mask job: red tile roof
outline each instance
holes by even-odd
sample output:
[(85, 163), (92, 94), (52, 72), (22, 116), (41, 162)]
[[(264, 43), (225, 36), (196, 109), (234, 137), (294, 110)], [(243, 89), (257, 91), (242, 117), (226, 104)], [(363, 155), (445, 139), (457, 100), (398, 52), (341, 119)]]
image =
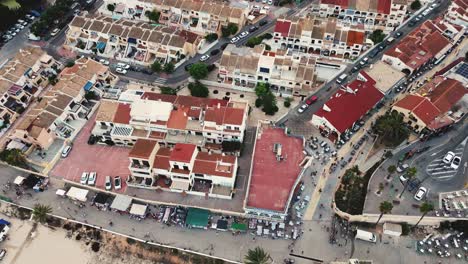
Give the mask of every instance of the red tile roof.
[(428, 36), (427, 41), (426, 41), (422, 44), (431, 54), (435, 56), (438, 53), (444, 48), (451, 43), (451, 42), (438, 31), (434, 31), (433, 33)]
[(424, 97), (410, 94), (405, 97), (397, 102), (395, 105), (396, 106), (405, 109), (410, 110), (410, 111), (418, 105), (425, 99)]
[(116, 113), (114, 116), (113, 122), (115, 123), (124, 124), (129, 124), (131, 118), (130, 114), (131, 108), (130, 109), (130, 104), (120, 103), (118, 106)]
[(278, 20), (276, 23), (274, 32), (276, 33), (280, 33), (282, 37), (288, 37), (289, 33), (290, 25), (291, 27), (291, 22), (289, 21), (284, 21)]
[[(349, 88), (354, 91), (357, 89), (357, 92), (353, 93), (347, 92), (340, 90), (329, 100), (325, 104), (322, 108), (315, 113), (315, 115), (326, 119), (341, 133), (345, 132), (348, 129), (357, 121), (377, 104), (384, 96), (373, 84), (376, 82), (372, 79), (366, 82), (356, 80), (348, 84)], [(325, 110), (326, 106), (330, 111)]]
[(173, 110), (171, 111), (169, 119), (167, 123), (167, 127), (173, 129), (185, 130), (188, 120), (187, 112), (188, 110), (180, 106), (177, 110)]
[(337, 5), (342, 7), (343, 8), (347, 8), (349, 5), (349, 0), (321, 0), (320, 3), (322, 4)]
[(361, 46), (364, 42), (365, 36), (364, 32), (362, 32), (350, 30), (349, 32), (348, 30), (347, 45), (349, 46), (353, 46), (356, 44), (360, 44)]
[[(210, 154), (206, 152), (199, 152), (196, 157), (192, 171), (194, 173), (204, 174), (208, 175), (224, 177), (232, 177), (236, 175), (234, 175), (236, 156), (217, 154)], [(220, 164), (221, 161), (225, 164)]]
[(157, 143), (157, 141), (144, 139), (138, 139), (129, 154), (129, 157), (134, 158), (144, 159), (148, 159), (149, 158)]
[(191, 160), (194, 153), (196, 149), (196, 146), (192, 144), (178, 143), (177, 143), (174, 148), (173, 148), (170, 156), (170, 160), (172, 161), (189, 163)]
[(242, 125), (244, 117), (244, 109), (226, 107), (222, 107), (218, 108), (217, 107), (213, 107), (206, 110), (205, 115), (205, 121), (209, 121), (214, 122), (218, 125), (228, 124), (235, 125)]
[(421, 120), (424, 124), (428, 125), (432, 121), (439, 115), (440, 115), (440, 111), (426, 98), (421, 96), (413, 95), (407, 95), (406, 97), (396, 103), (395, 106), (405, 109), (411, 112), (415, 116)]
[(161, 147), (156, 154), (154, 159), (153, 166), (153, 167), (157, 169), (161, 169), (169, 171), (170, 167), (169, 158), (171, 154), (171, 149), (167, 148), (163, 148)]
[(429, 97), (432, 103), (443, 113), (448, 112), (464, 95), (468, 93), (468, 91), (459, 81), (451, 79), (447, 79), (442, 82), (434, 89)]
[(392, 2), (392, 0), (378, 0), (378, 4), (377, 7), (378, 13), (389, 14), (390, 14), (390, 10)]

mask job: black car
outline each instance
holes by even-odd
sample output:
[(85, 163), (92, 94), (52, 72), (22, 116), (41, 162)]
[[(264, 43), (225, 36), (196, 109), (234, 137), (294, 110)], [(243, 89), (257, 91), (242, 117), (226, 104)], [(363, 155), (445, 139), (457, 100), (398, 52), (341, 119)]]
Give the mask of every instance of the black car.
[(259, 24), (259, 26), (263, 26), (269, 23), (268, 22), (267, 20), (262, 20)]
[(259, 29), (258, 28), (257, 26), (253, 26), (249, 28), (250, 33), (251, 32), (253, 32)]
[(221, 50), (225, 50), (225, 49), (229, 43), (225, 43), (221, 45)]
[(192, 63), (190, 63), (188, 64), (183, 68), (187, 71), (189, 71), (190, 67), (194, 64)]
[(413, 20), (411, 21), (407, 24), (411, 27), (415, 26), (416, 25), (416, 21)]
[(359, 67), (358, 66), (354, 66), (351, 70), (352, 73), (356, 73), (355, 72), (359, 71)]
[(379, 50), (374, 50), (370, 52), (369, 55), (370, 58), (373, 58), (377, 56), (379, 52)]
[(402, 33), (401, 32), (397, 32), (395, 35), (395, 38), (398, 38), (402, 36)]
[(213, 56), (217, 55), (220, 51), (219, 49), (215, 49), (211, 51), (210, 54), (212, 56)]

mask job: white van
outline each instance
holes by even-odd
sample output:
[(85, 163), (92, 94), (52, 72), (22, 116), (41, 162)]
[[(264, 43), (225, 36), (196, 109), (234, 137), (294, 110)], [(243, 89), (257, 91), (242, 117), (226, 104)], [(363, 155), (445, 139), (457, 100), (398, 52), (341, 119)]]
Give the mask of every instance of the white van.
[(357, 228), (357, 232), (355, 238), (358, 239), (369, 242), (376, 243), (377, 241), (376, 235), (374, 233), (358, 229)]
[(343, 74), (341, 75), (340, 75), (336, 81), (336, 83), (341, 84), (347, 79), (347, 74)]

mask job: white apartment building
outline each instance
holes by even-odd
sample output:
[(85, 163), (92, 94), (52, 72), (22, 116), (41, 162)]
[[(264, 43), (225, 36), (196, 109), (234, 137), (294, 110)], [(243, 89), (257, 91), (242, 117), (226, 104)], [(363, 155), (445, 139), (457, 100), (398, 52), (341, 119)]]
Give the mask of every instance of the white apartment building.
[[(158, 23), (177, 28), (183, 29), (203, 35), (211, 33), (219, 33), (222, 27), (232, 23), (236, 24), (240, 29), (246, 24), (249, 8), (242, 8), (226, 5), (219, 2), (205, 1), (179, 0), (158, 0), (154, 1), (150, 0), (105, 0), (98, 12), (111, 16), (115, 19), (123, 18), (133, 20), (138, 20), (149, 21), (145, 14), (146, 12), (155, 10), (161, 13)], [(107, 9), (108, 4), (114, 5), (116, 9), (112, 12)]]
[[(120, 101), (103, 100), (97, 112), (96, 125), (92, 132), (101, 142), (111, 141), (118, 145), (124, 145), (133, 146), (138, 139), (149, 139), (158, 140), (169, 145), (180, 143), (189, 143), (209, 149), (220, 150), (220, 145), (224, 141), (236, 141), (243, 142), (245, 132), (249, 105), (245, 102), (199, 98), (188, 96), (167, 95), (148, 92), (142, 92), (135, 90), (129, 90), (121, 96)], [(128, 98), (132, 98), (129, 102)]]
[(214, 197), (228, 199), (232, 198), (237, 172), (238, 165), (236, 156), (206, 152), (202, 152), (197, 146), (192, 144), (178, 143), (171, 147), (165, 147), (156, 140), (142, 139), (138, 139), (129, 154), (129, 169), (131, 173), (127, 180), (128, 186), (132, 187), (152, 189), (159, 189), (177, 192), (183, 192), (196, 195)]
[(379, 29), (387, 33), (391, 32), (404, 21), (408, 8), (408, 0), (320, 0), (318, 3), (313, 5), (311, 9), (311, 14), (323, 17), (336, 17), (338, 25), (344, 27), (351, 27), (356, 26), (363, 27), (365, 31), (370, 32)]
[(146, 23), (126, 20), (122, 19), (118, 20), (114, 20), (110, 17), (89, 15), (87, 16), (76, 16), (69, 25), (66, 35), (66, 45), (82, 52), (95, 53), (101, 56), (118, 60), (145, 65), (151, 65), (154, 61), (158, 61), (162, 63), (176, 63), (186, 57), (194, 56), (198, 50), (204, 43), (204, 39), (195, 33), (184, 30), (177, 30), (164, 26), (153, 26)]
[(292, 54), (289, 50), (278, 50), (275, 52), (266, 50), (265, 45), (261, 44), (253, 48), (243, 47), (237, 47), (234, 45), (228, 45), (224, 51), (219, 63), (218, 78), (219, 82), (232, 85), (234, 87), (252, 91), (254, 90), (258, 82), (265, 82), (269, 83), (272, 90), (277, 96), (291, 96), (308, 95), (315, 87), (316, 74), (315, 71), (315, 58), (305, 55)]
[(364, 30), (355, 27), (349, 28), (340, 26), (336, 18), (320, 18), (313, 16), (289, 18), (282, 17), (278, 18), (275, 26), (272, 46), (273, 50), (278, 49), (289, 49), (293, 51), (312, 55), (313, 56), (336, 60), (342, 60), (351, 59), (359, 57), (363, 49), (366, 40)]

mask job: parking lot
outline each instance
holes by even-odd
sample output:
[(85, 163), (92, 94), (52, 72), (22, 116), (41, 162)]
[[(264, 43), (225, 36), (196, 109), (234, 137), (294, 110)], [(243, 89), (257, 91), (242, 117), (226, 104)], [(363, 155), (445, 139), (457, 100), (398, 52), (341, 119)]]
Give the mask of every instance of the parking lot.
[(97, 176), (96, 187), (100, 188), (104, 188), (105, 176), (120, 176), (122, 179), (122, 189), (118, 192), (124, 192), (126, 188), (125, 181), (129, 174), (128, 163), (129, 165), (128, 154), (131, 150), (128, 148), (100, 145), (88, 145), (87, 142), (92, 129), (94, 125), (94, 117), (90, 119), (76, 138), (72, 149), (68, 157), (60, 159), (50, 173), (52, 177), (62, 178), (79, 183), (82, 172), (96, 172)]
[[(457, 174), (459, 168), (456, 169), (450, 166), (452, 164), (448, 164), (443, 161), (444, 157), (448, 153), (442, 153), (439, 155), (437, 155), (436, 159), (432, 160), (426, 167), (426, 171), (429, 176), (436, 180), (447, 180), (453, 177)], [(458, 146), (452, 151), (456, 157), (463, 158), (463, 154), (465, 146), (463, 143)]]

